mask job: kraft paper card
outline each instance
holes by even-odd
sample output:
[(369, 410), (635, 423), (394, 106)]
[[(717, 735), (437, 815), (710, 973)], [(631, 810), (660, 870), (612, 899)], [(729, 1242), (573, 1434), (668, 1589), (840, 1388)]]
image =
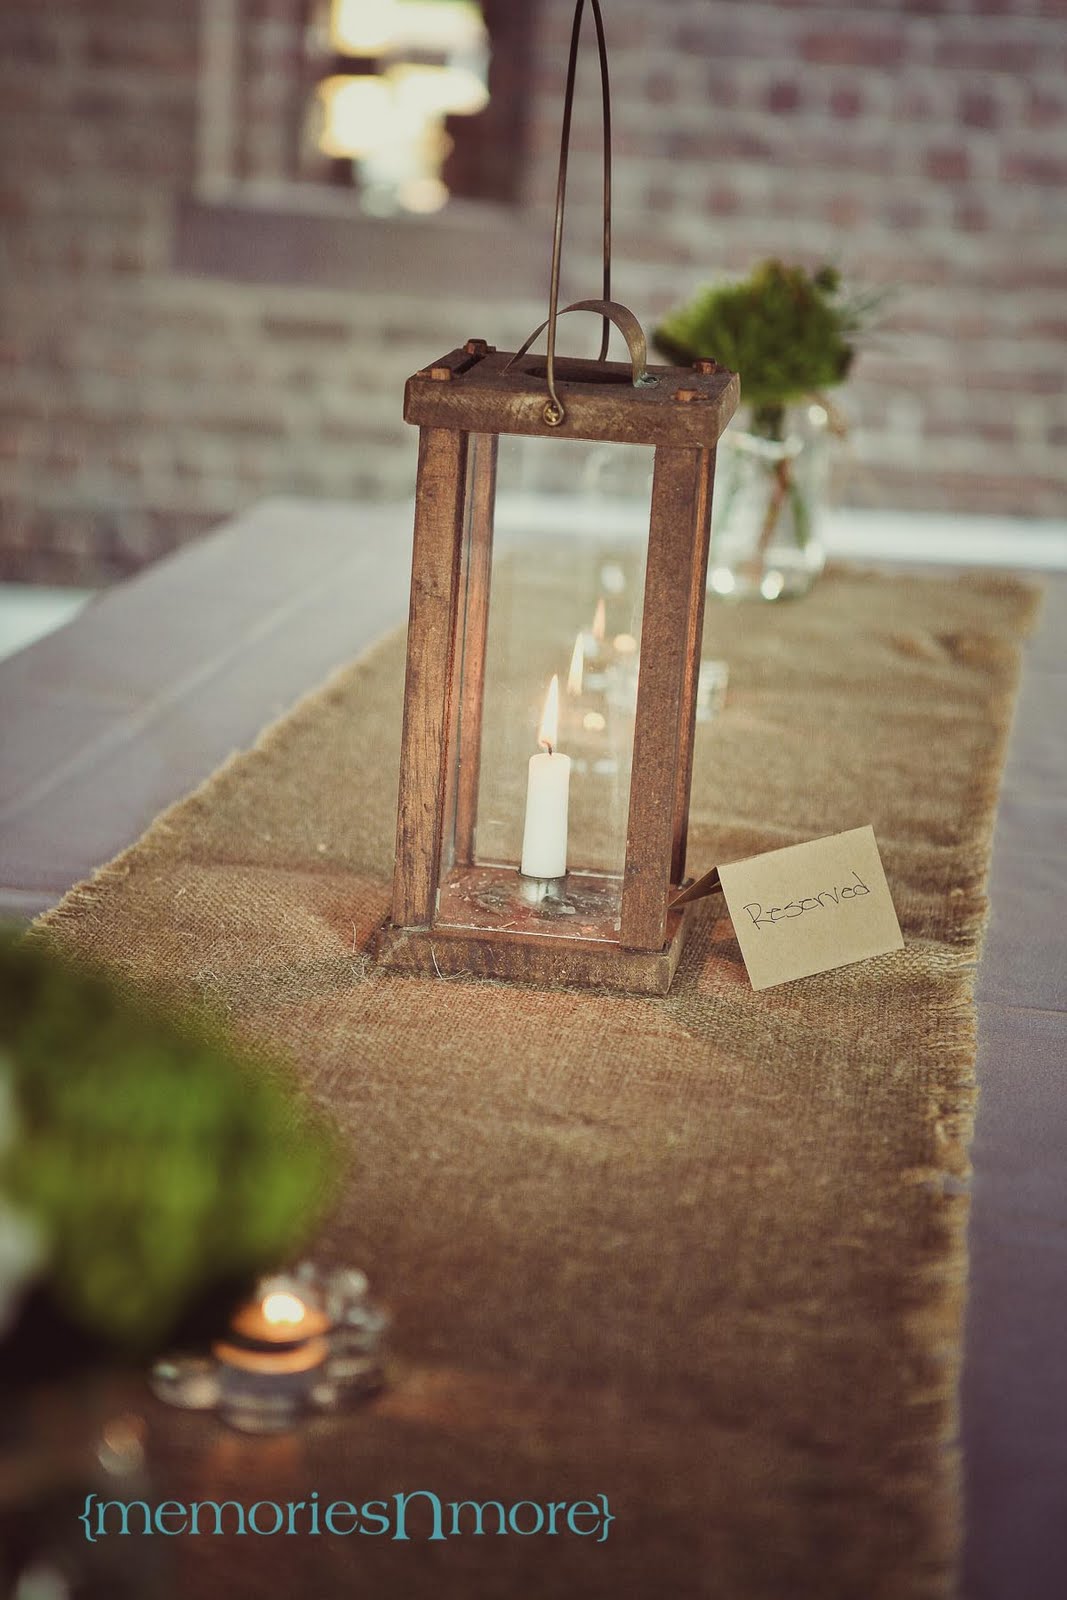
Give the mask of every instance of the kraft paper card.
[(903, 941), (872, 828), (866, 827), (774, 851), (718, 868), (720, 880), (753, 989), (760, 990), (902, 948)]

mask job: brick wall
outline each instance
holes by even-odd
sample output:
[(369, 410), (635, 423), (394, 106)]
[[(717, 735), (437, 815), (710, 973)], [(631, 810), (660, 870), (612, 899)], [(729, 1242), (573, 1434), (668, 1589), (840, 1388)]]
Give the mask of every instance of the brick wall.
[[(616, 97), (617, 293), (648, 322), (703, 280), (774, 254), (810, 263), (832, 258), (858, 283), (896, 285), (897, 297), (878, 340), (863, 354), (845, 400), (854, 422), (843, 494), (854, 503), (1062, 516), (1067, 475), (1067, 17), (1059, 0), (872, 0), (864, 5), (793, 0), (605, 0)], [(491, 251), (484, 283), (460, 273), (431, 295), (406, 283), (402, 257), (387, 282), (363, 282), (355, 250), (348, 280), (333, 287), (236, 281), (175, 267), (175, 206), (192, 191), (202, 150), (199, 8), (192, 0), (0, 0), (0, 135), (3, 298), (0, 313), (0, 577), (95, 582), (133, 569), (272, 490), (350, 497), (404, 494), (411, 485), (415, 448), (399, 416), (403, 377), (434, 354), (474, 332), (505, 345), (538, 322), (548, 236), (538, 233), (526, 294), (494, 297)], [(297, 0), (243, 0), (237, 176), (270, 182), (286, 161), (286, 84), (298, 57)], [(571, 0), (541, 0), (526, 193), (535, 214), (552, 192)], [(588, 68), (577, 112), (565, 291), (595, 293), (599, 186), (596, 78)]]

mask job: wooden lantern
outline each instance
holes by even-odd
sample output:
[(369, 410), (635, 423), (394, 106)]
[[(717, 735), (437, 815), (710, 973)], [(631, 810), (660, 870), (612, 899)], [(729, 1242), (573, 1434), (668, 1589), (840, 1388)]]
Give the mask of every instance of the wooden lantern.
[[(558, 424), (548, 421), (543, 361), (499, 353), (473, 339), (408, 381), (404, 417), (421, 428), (392, 916), (377, 944), (379, 961), (409, 970), (580, 984), (662, 995), (669, 988), (684, 942), (689, 907), (669, 908), (685, 879), (686, 840), (716, 442), (737, 405), (738, 379), (708, 362), (691, 369), (651, 368), (654, 385), (637, 384), (624, 363), (557, 361), (565, 417)], [(645, 444), (655, 449), (625, 866), (620, 882), (573, 870), (566, 879), (579, 913), (564, 920), (522, 898), (517, 863), (478, 863), (475, 840), (494, 513), (497, 440), (502, 433)]]
[[(408, 380), (404, 415), (420, 432), (396, 855), (391, 918), (376, 940), (376, 956), (384, 965), (427, 974), (465, 974), (666, 994), (682, 951), (690, 907), (672, 905), (683, 885), (716, 443), (738, 404), (738, 378), (707, 360), (690, 369), (646, 366), (645, 338), (637, 319), (610, 296), (610, 143), (606, 55), (599, 4), (591, 0), (599, 40), (605, 115), (605, 245), (603, 298), (564, 308), (596, 312), (604, 321), (600, 360), (556, 359), (555, 342), (568, 138), (582, 4), (578, 2), (571, 44), (548, 320), (514, 356), (473, 339)], [(549, 884), (524, 881), (517, 862), (478, 859), (477, 825), (498, 441), (501, 435), (652, 446), (654, 460), (624, 866), (620, 874), (604, 874), (570, 861), (567, 876)], [(630, 364), (605, 360), (611, 323), (626, 339)], [(548, 328), (547, 359), (528, 354), (542, 328)]]

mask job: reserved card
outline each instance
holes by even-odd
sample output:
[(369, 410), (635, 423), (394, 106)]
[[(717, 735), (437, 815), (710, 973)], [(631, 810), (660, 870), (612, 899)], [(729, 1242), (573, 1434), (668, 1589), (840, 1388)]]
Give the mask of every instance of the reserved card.
[(792, 846), (719, 867), (720, 881), (753, 989), (763, 989), (903, 948), (903, 941), (872, 828), (868, 826), (825, 838)]

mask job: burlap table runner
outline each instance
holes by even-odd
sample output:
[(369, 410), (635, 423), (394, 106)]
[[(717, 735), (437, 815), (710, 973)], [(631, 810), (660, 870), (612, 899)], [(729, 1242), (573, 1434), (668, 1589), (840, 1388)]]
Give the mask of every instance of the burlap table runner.
[(171, 1541), (194, 1595), (703, 1596), (870, 1600), (948, 1594), (958, 1534), (955, 1400), (965, 1277), (965, 1183), (974, 1094), (975, 1027), (971, 994), (998, 781), (1031, 591), (998, 577), (946, 581), (836, 571), (802, 604), (762, 609), (709, 608), (705, 652), (730, 661), (729, 705), (698, 737), (691, 837), (692, 868), (872, 822), (905, 934), (905, 951), (754, 996), (720, 901), (705, 903), (670, 997), (656, 1000), (383, 974), (363, 953), (388, 904), (404, 647), (395, 636), (334, 678), (44, 921), (50, 938), (155, 990), (202, 1002), (294, 1056), (351, 1148), (351, 1180), (321, 1254), (364, 1265), (395, 1311), (396, 1385), (383, 1402), (345, 1423), (320, 1422), (284, 1448), (232, 1438), (223, 1449), (207, 1420), (153, 1417), (159, 1491), (178, 1495), (320, 1493), (360, 1500), (427, 1488), (447, 1499), (560, 1500), (606, 1493), (617, 1519), (607, 1539), (472, 1536), (441, 1543), (346, 1539)]

